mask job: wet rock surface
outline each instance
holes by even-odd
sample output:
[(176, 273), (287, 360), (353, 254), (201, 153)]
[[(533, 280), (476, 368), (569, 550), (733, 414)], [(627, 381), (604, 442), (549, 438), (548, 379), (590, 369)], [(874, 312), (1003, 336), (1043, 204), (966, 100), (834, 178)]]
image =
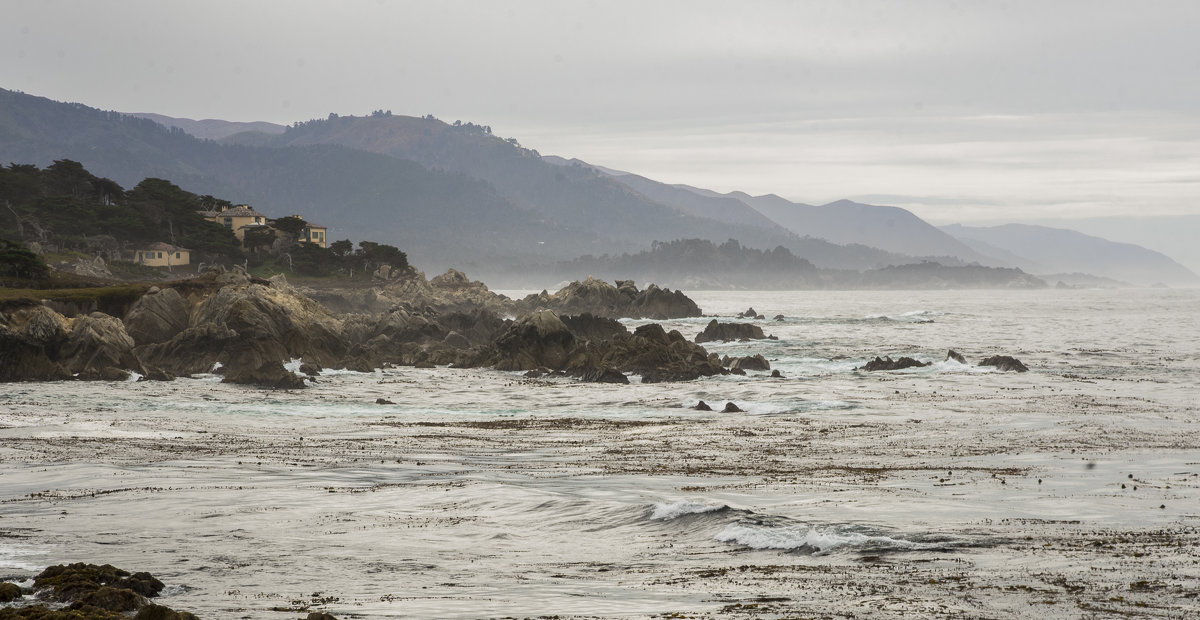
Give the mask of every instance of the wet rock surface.
[(877, 357), (855, 370), (872, 371), (879, 371), (900, 370), (909, 368), (930, 366), (930, 362), (921, 362), (910, 357), (901, 357), (895, 360), (888, 356), (881, 358)]
[(994, 367), (1001, 371), (1024, 372), (1029, 371), (1028, 367), (1019, 360), (1011, 356), (997, 355), (980, 360), (979, 366), (985, 366)]
[[(75, 563), (48, 567), (34, 578), (30, 592), (39, 599), (54, 601), (55, 607), (39, 604), (0, 609), (0, 618), (39, 620), (126, 620), (131, 612), (138, 612), (132, 617), (143, 620), (196, 620), (196, 616), (187, 612), (177, 612), (167, 607), (150, 603), (148, 599), (158, 597), (165, 585), (148, 572), (131, 572), (108, 565)], [(0, 593), (12, 593), (5, 586), (16, 586), (4, 583), (0, 588)], [(13, 602), (14, 598), (0, 598), (0, 602)], [(24, 594), (17, 587), (16, 596)]]
[(714, 318), (694, 340), (697, 344), (712, 341), (728, 341), (752, 339), (762, 339), (766, 338), (762, 329), (757, 325), (742, 323), (722, 323)]

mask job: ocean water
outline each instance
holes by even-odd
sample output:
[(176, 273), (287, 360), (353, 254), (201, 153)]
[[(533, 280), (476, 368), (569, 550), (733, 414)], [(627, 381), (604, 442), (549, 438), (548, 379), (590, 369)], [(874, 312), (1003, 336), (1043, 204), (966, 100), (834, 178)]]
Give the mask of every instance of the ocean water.
[[(342, 618), (673, 617), (1190, 617), (1200, 610), (1200, 291), (1046, 291), (690, 292), (707, 314), (726, 320), (750, 306), (769, 318), (756, 322), (778, 339), (705, 345), (724, 356), (763, 354), (783, 377), (756, 372), (670, 384), (599, 385), (488, 370), (395, 368), (369, 373), (328, 370), (305, 390), (279, 393), (222, 384), (213, 376), (167, 382), (0, 384), (0, 579), (26, 580), (48, 565), (82, 560), (152, 572), (169, 585), (161, 603), (208, 618), (293, 618), (321, 609)], [(874, 374), (854, 370), (878, 354), (934, 362), (927, 367)], [(994, 354), (1014, 355), (1032, 369), (1027, 373), (1002, 373), (975, 364)], [(664, 321), (691, 338), (712, 318)], [(969, 364), (945, 360), (948, 348), (964, 354)], [(726, 402), (735, 402), (744, 413), (719, 413)], [(691, 410), (702, 399), (717, 411)]]

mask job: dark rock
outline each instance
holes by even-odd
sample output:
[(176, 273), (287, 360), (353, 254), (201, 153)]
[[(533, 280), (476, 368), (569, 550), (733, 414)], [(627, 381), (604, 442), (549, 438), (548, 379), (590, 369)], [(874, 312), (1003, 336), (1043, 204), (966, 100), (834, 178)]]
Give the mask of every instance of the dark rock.
[(419, 361), (413, 364), (414, 368), (423, 369), (432, 369), (438, 367), (433, 362), (425, 360)]
[(23, 593), (21, 589), (17, 584), (5, 582), (0, 584), (0, 603), (7, 603), (22, 597)]
[(337, 620), (336, 617), (328, 613), (322, 612), (310, 612), (304, 620)]
[(628, 377), (619, 371), (610, 367), (586, 372), (580, 375), (580, 380), (585, 382), (627, 384), (629, 383)]
[(756, 355), (736, 358), (731, 361), (729, 366), (731, 371), (736, 370), (750, 370), (763, 371), (770, 370), (770, 363), (760, 353)]
[(234, 339), (225, 351), (227, 358), (220, 371), (224, 376), (222, 382), (257, 386), (272, 389), (301, 389), (305, 386), (303, 378), (286, 369), (279, 357), (281, 353), (276, 347), (276, 343), (268, 339)]
[(737, 315), (738, 318), (754, 318), (758, 316), (758, 314), (753, 307), (749, 307), (746, 311), (742, 312)]
[(774, 378), (781, 378), (783, 377), (780, 371), (778, 370), (772, 370), (771, 377)]
[(377, 404), (384, 405), (394, 405), (395, 403), (391, 401), (384, 398), (376, 398), (378, 399), (374, 402)]
[(133, 573), (108, 565), (99, 565), (80, 563), (65, 565), (50, 566), (34, 578), (34, 590), (39, 591), (47, 589), (55, 600), (64, 601), (76, 601), (86, 594), (97, 590), (102, 586), (127, 589), (136, 594), (146, 597), (156, 597), (164, 587), (163, 583), (146, 572)]
[(0, 324), (0, 382), (25, 381), (50, 381), (71, 379), (72, 375), (69, 371), (50, 357), (47, 347), (24, 334), (16, 332)]
[(626, 327), (616, 320), (611, 318), (595, 316), (589, 313), (584, 313), (579, 315), (566, 316), (561, 318), (564, 323), (578, 341), (601, 341), (610, 340), (629, 333)]
[(946, 361), (953, 360), (961, 364), (967, 364), (966, 358), (954, 350), (949, 350), (947, 354)]
[(745, 370), (741, 368), (730, 368), (729, 373), (735, 375), (744, 376), (747, 374)]
[(786, 317), (784, 315), (780, 314), (775, 316), (774, 316), (773, 320), (777, 322), (781, 322), (785, 321)]
[(534, 379), (543, 377), (550, 374), (551, 372), (549, 369), (543, 368), (528, 370), (523, 376), (526, 378)]
[(722, 412), (725, 413), (729, 413), (742, 412), (744, 411), (735, 404), (736, 403), (731, 402), (727, 402)]
[(317, 377), (322, 370), (321, 366), (317, 364), (309, 362), (303, 362), (299, 367), (299, 372), (310, 377)]
[(500, 370), (528, 370), (543, 367), (555, 369), (563, 368), (566, 363), (569, 353), (576, 343), (575, 337), (554, 312), (544, 310), (535, 313), (511, 325), (505, 333), (495, 341), (493, 354), (487, 365), (491, 365)]
[(714, 318), (699, 335), (694, 338), (695, 342), (700, 343), (715, 341), (729, 341), (745, 339), (764, 339), (765, 337), (761, 328), (756, 325), (740, 323), (720, 323)]
[(122, 612), (136, 610), (146, 603), (145, 598), (130, 589), (103, 585), (77, 597), (74, 604), (78, 606), (90, 606), (105, 610)]
[(897, 370), (915, 367), (924, 367), (932, 364), (928, 362), (921, 362), (909, 357), (902, 357), (893, 361), (889, 356), (885, 358), (878, 357), (861, 367), (855, 368), (855, 370), (874, 371), (882, 371)]
[(517, 305), (528, 311), (540, 308), (553, 310), (561, 316), (586, 313), (607, 318), (640, 318), (665, 319), (700, 316), (701, 312), (698, 306), (681, 292), (663, 289), (651, 284), (645, 291), (638, 291), (631, 281), (618, 281), (618, 287), (590, 277), (584, 281), (573, 282), (551, 296), (545, 292), (527, 297)]
[(77, 317), (72, 321), (70, 332), (57, 354), (57, 359), (70, 373), (80, 373), (82, 378), (110, 380), (122, 380), (111, 378), (118, 375), (111, 370), (120, 371), (128, 379), (127, 370), (141, 371), (142, 365), (134, 353), (134, 341), (126, 332), (120, 320), (101, 312), (94, 312), (88, 315)]
[(142, 376), (137, 381), (171, 381), (175, 379), (175, 375), (161, 369), (154, 367), (143, 365), (144, 367)]
[(142, 607), (134, 617), (134, 620), (198, 620), (197, 616), (188, 612), (179, 612), (167, 607), (155, 604), (149, 604)]
[(1009, 356), (1002, 356), (998, 355), (986, 358), (979, 363), (980, 366), (988, 366), (995, 367), (1002, 371), (1028, 372), (1028, 367), (1016, 358)]
[(699, 411), (712, 411), (712, 408), (704, 400), (700, 400), (697, 405), (692, 408)]

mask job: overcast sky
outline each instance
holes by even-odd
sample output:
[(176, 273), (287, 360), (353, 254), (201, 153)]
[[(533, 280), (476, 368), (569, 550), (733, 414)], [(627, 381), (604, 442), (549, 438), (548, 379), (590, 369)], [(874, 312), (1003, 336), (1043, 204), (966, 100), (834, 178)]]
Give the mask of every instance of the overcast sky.
[(285, 123), (336, 114), (364, 114), (376, 109), (485, 124), (533, 149), (719, 191), (770, 193), (817, 204), (847, 197), (903, 206), (936, 223), (1017, 221), (1091, 216), (1200, 214), (1200, 1), (929, 2), (572, 2), (560, 0), (517, 2), (260, 1), (104, 1), (0, 0), (0, 87), (124, 112), (153, 112), (180, 117)]

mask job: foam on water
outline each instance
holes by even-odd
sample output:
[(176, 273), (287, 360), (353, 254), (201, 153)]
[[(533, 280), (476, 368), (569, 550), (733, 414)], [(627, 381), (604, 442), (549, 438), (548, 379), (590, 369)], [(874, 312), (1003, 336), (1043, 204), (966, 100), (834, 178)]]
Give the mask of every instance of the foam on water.
[(724, 504), (709, 504), (684, 500), (675, 502), (655, 504), (650, 515), (650, 519), (669, 521), (687, 515), (708, 513), (725, 510), (729, 507)]
[(790, 551), (811, 551), (815, 556), (846, 548), (877, 551), (896, 550), (914, 550), (942, 548), (945, 544), (917, 542), (880, 535), (871, 535), (841, 527), (829, 526), (822, 528), (803, 524), (776, 526), (737, 522), (728, 525), (715, 536), (716, 540), (740, 545), (756, 549), (770, 549)]
[(29, 571), (42, 571), (45, 567), (45, 561), (40, 559), (48, 553), (36, 548), (15, 543), (0, 541), (0, 569), (15, 569)]

